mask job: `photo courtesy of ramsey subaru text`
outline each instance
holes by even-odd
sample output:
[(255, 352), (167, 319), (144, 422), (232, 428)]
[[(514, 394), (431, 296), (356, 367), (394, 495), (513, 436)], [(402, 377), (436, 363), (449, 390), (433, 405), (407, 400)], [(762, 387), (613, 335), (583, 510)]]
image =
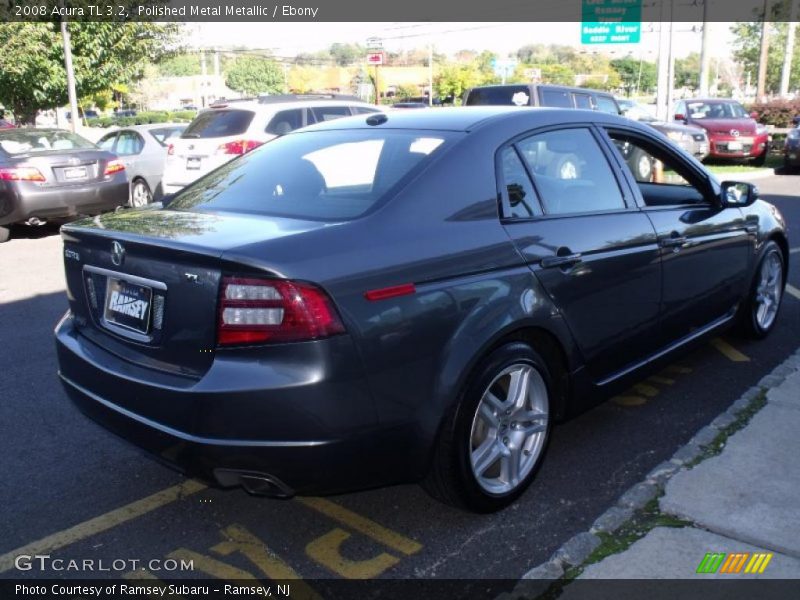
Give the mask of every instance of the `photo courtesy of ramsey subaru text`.
[[(776, 325), (787, 276), (788, 248), (783, 216), (748, 183), (718, 182), (698, 161), (646, 125), (601, 111), (483, 106), (361, 115), (322, 123), (281, 136), (214, 170), (160, 204), (85, 219), (62, 227), (69, 310), (55, 328), (60, 378), (71, 399), (94, 420), (184, 472), (223, 486), (274, 497), (333, 493), (417, 480), (442, 501), (478, 512), (496, 511), (512, 503), (531, 484), (544, 458), (554, 424), (591, 407), (660, 362), (733, 325), (754, 338), (765, 338)], [(649, 155), (656, 166), (646, 178), (634, 176), (620, 150), (629, 145)]]

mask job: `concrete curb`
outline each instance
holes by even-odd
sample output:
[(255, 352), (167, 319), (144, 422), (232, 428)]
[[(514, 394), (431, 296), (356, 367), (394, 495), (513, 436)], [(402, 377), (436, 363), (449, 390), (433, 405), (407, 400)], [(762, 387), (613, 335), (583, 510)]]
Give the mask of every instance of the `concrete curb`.
[[(700, 431), (684, 446), (678, 449), (670, 460), (663, 462), (648, 473), (643, 481), (633, 486), (622, 495), (615, 504), (594, 521), (589, 531), (577, 534), (558, 549), (549, 560), (528, 571), (512, 591), (497, 598), (507, 600), (524, 597), (530, 598), (533, 588), (543, 593), (552, 582), (561, 578), (567, 569), (581, 566), (602, 541), (597, 533), (612, 533), (620, 528), (650, 501), (663, 491), (669, 479), (702, 454), (706, 447), (710, 445), (719, 433), (736, 421), (740, 413), (747, 409), (756, 397), (783, 383), (787, 376), (800, 367), (800, 348), (770, 373), (761, 379), (757, 385), (750, 388), (726, 410)], [(533, 587), (530, 580), (542, 580), (542, 585)]]
[(776, 169), (765, 168), (764, 170), (749, 173), (745, 172), (715, 173), (712, 169), (711, 172), (721, 181), (731, 180), (736, 181), (751, 181), (763, 179), (777, 175)]

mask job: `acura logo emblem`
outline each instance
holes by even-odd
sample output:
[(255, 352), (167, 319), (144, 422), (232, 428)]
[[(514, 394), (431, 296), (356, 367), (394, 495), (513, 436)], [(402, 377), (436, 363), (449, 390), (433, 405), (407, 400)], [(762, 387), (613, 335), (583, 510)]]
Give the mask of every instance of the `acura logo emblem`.
[(112, 263), (116, 266), (121, 266), (124, 261), (125, 254), (125, 250), (122, 244), (116, 241), (113, 241), (111, 249), (111, 259)]
[(740, 133), (737, 129), (732, 129), (730, 132), (730, 134), (734, 137), (739, 137)]

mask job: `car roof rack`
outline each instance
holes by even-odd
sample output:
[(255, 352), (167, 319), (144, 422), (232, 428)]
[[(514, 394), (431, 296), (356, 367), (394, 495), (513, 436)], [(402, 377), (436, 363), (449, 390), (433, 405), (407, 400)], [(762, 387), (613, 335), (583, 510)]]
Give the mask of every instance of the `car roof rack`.
[(343, 101), (352, 101), (363, 102), (362, 99), (352, 95), (333, 93), (310, 93), (306, 94), (288, 94), (266, 95), (259, 96), (257, 100), (261, 104), (266, 104), (299, 101), (315, 101), (320, 100)]

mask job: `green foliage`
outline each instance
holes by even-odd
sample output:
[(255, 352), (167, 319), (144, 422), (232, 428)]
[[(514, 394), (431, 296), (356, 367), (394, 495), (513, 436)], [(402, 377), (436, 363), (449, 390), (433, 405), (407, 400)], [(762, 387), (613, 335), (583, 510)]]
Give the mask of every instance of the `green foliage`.
[[(0, 25), (0, 102), (12, 110), (21, 123), (32, 123), (37, 111), (64, 105), (68, 100), (62, 38), (59, 23), (31, 22), (8, 22)], [(114, 23), (110, 22), (69, 22), (69, 28), (76, 81), (76, 89), (79, 99), (107, 90), (115, 85), (135, 81), (140, 75), (145, 64), (169, 53), (179, 30), (178, 25), (137, 22)]]
[(144, 111), (132, 117), (126, 117), (106, 116), (87, 120), (87, 124), (91, 127), (99, 127), (106, 128), (114, 125), (122, 127), (137, 125), (150, 124), (182, 122), (190, 122), (196, 115), (196, 111), (178, 111), (174, 112), (164, 111)]
[(448, 64), (441, 68), (434, 80), (434, 88), (437, 95), (441, 98), (452, 96), (457, 99), (462, 97), (465, 91), (472, 87), (486, 83), (486, 75), (479, 69), (478, 64), (474, 63), (463, 65)]
[(575, 81), (575, 71), (568, 66), (560, 64), (546, 64), (540, 66), (542, 75), (541, 82), (546, 83), (562, 85), (574, 85)]
[(646, 93), (655, 90), (657, 83), (657, 69), (654, 63), (633, 58), (628, 57), (609, 61), (610, 66), (617, 74), (620, 80), (620, 85), (625, 90), (626, 95), (630, 96), (637, 91)]
[[(749, 72), (752, 85), (756, 85), (760, 55), (761, 31), (761, 23), (757, 22), (739, 23), (732, 26), (731, 30), (734, 35), (734, 59), (740, 63), (745, 74), (743, 78), (745, 81)], [(767, 68), (766, 93), (779, 93), (788, 26), (785, 21), (768, 23), (770, 30), (770, 39)], [(796, 42), (794, 47), (789, 85), (790, 90), (800, 88), (800, 43)]]
[(264, 93), (281, 93), (284, 89), (284, 75), (277, 63), (272, 59), (256, 56), (243, 56), (236, 59), (228, 69), (225, 74), (226, 85), (236, 91), (253, 96)]
[(410, 85), (399, 85), (396, 90), (396, 97), (400, 99), (404, 99), (409, 98), (420, 96), (420, 91), (418, 87)]
[(674, 83), (676, 88), (680, 88), (684, 87), (693, 90), (699, 89), (700, 63), (700, 55), (697, 53), (692, 53), (684, 58), (675, 60), (675, 78)]
[(175, 77), (201, 75), (201, 64), (199, 54), (181, 54), (174, 56), (168, 57), (157, 65), (158, 69), (160, 75), (166, 77)]
[(330, 47), (328, 52), (338, 66), (346, 66), (363, 61), (367, 52), (363, 47), (358, 44), (333, 43)]

